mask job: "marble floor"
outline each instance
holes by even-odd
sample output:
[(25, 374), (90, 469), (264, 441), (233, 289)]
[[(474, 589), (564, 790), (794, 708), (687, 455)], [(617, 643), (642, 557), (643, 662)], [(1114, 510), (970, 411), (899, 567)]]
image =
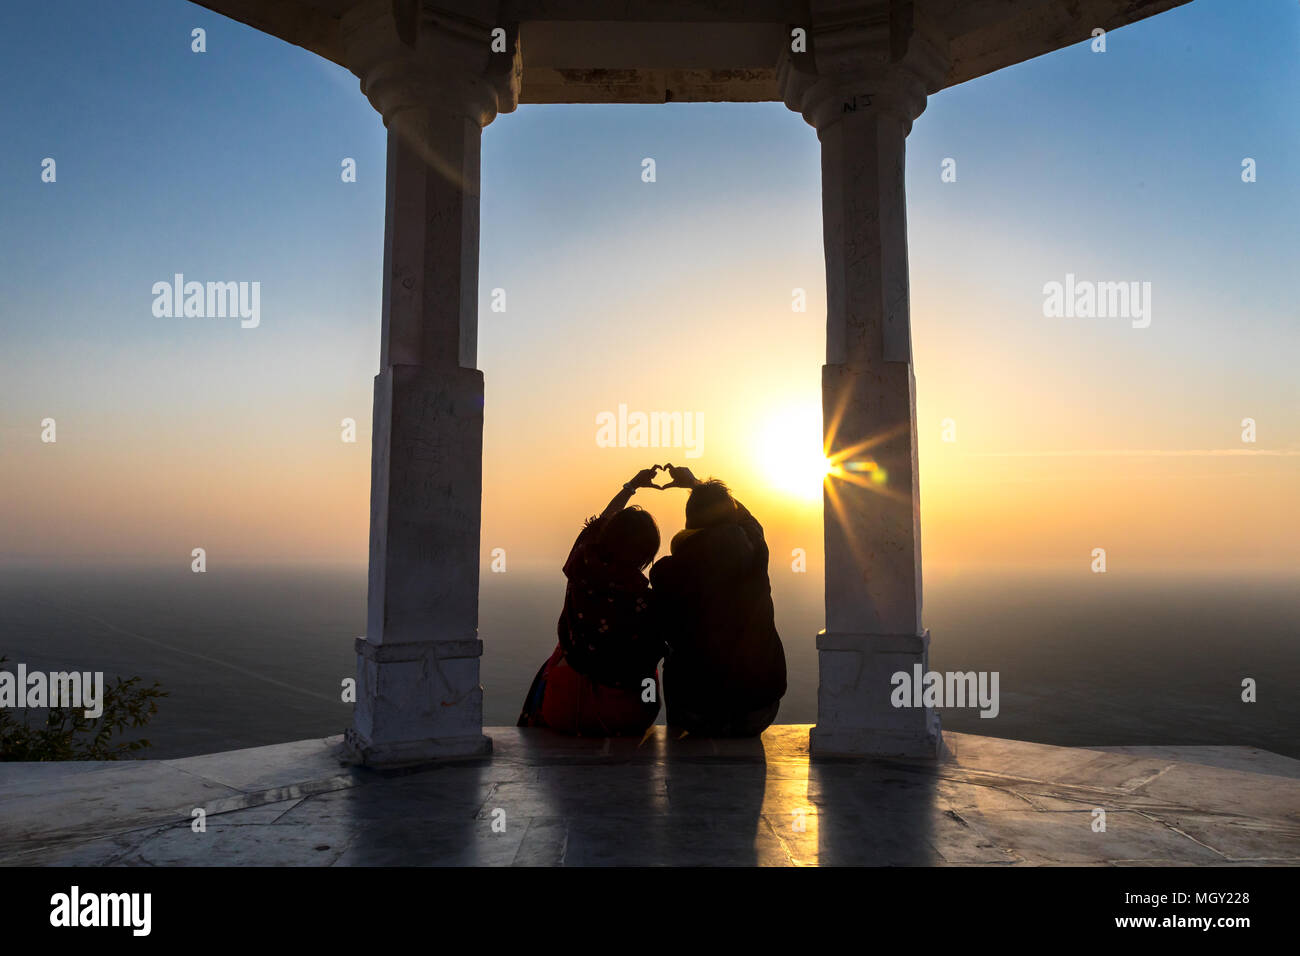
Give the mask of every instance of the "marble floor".
[[(337, 737), (173, 760), (94, 763), (0, 763), (0, 863), (11, 865), (1106, 865), (1300, 865), (1300, 761), (1245, 747), (1069, 748), (961, 734), (944, 734), (948, 753), (940, 762), (808, 760), (808, 725), (776, 725), (755, 741), (669, 740), (660, 726), (644, 741), (563, 738), (541, 730), (492, 727), (493, 757), (402, 772), (354, 768), (343, 762)], [(205, 829), (196, 833), (196, 810), (201, 810)]]

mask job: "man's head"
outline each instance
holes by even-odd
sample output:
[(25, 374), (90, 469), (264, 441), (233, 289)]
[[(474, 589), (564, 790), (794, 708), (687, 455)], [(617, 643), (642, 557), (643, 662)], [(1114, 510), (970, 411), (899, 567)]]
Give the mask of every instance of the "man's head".
[(690, 493), (685, 508), (686, 528), (692, 530), (704, 528), (729, 522), (735, 520), (736, 508), (735, 503), (726, 485), (721, 480), (711, 479), (696, 486)]

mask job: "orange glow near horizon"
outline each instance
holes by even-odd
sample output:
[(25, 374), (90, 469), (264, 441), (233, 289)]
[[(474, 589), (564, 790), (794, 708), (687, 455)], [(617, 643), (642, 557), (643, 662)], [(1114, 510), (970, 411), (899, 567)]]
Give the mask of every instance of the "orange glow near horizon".
[[(577, 532), (642, 467), (669, 460), (725, 481), (762, 523), (776, 569), (798, 547), (818, 573), (825, 513), (901, 496), (897, 476), (880, 470), (883, 446), (899, 436), (898, 428), (862, 435), (844, 410), (832, 407), (823, 441), (821, 376), (825, 339), (817, 301), (795, 324), (761, 284), (738, 284), (719, 293), (714, 271), (630, 298), (618, 328), (607, 321), (608, 288), (585, 285), (581, 276), (564, 274), (566, 311), (539, 306), (508, 319), (485, 312), (479, 362), (486, 378), (481, 554), (506, 548), (512, 569), (535, 565), (556, 574)], [(6, 492), (0, 519), (7, 559), (186, 562), (192, 547), (206, 546), (214, 568), (225, 562), (366, 562), (368, 543), (372, 378), (378, 358), (377, 320), (346, 338), (322, 336), (309, 344), (237, 339), (244, 352), (162, 343), (148, 351), (87, 344), (73, 384), (53, 393), (35, 357), (21, 364), (9, 382), (14, 398), (0, 466)], [(991, 307), (948, 298), (917, 281), (914, 308), (922, 552), (926, 565), (1071, 564), (1101, 545), (1130, 568), (1231, 567), (1296, 568), (1300, 562), (1295, 490), (1298, 446), (1283, 428), (1257, 456), (1220, 417), (1235, 425), (1208, 397), (1190, 414), (1171, 407), (1160, 413), (1179, 427), (1153, 434), (1150, 414), (1131, 414), (1132, 389), (1090, 388), (1085, 403), (1055, 355), (1057, 337), (1045, 336), (1012, 357), (972, 330), (1007, 328)], [(600, 447), (594, 416), (625, 403), (632, 409), (700, 414), (704, 424), (697, 456), (678, 448)], [(665, 545), (684, 524), (684, 493), (639, 492), (634, 502), (653, 513)], [(546, 358), (562, 324), (564, 342), (582, 342), (584, 375), (567, 374)], [(744, 342), (744, 368), (719, 363), (717, 348), (683, 348), (705, 331), (713, 342)], [(822, 266), (815, 258), (803, 265), (759, 264), (789, 274), (788, 286)], [(58, 444), (42, 444), (38, 425), (46, 415), (59, 419)], [(651, 329), (628, 354), (626, 329)], [(355, 443), (340, 440), (344, 417), (356, 421)], [(1261, 403), (1260, 421), (1283, 421), (1281, 410)], [(956, 422), (955, 441), (941, 438), (948, 418)], [(1153, 385), (1149, 407), (1165, 409)], [(241, 368), (237, 390), (231, 388), (231, 368)]]

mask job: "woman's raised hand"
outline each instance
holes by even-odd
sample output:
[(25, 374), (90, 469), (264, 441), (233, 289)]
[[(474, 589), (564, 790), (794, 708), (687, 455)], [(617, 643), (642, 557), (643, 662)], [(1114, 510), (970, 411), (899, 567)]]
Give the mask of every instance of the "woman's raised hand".
[(662, 466), (656, 465), (649, 468), (643, 469), (636, 474), (627, 484), (628, 487), (637, 488), (660, 487), (653, 484), (653, 480), (657, 472)]

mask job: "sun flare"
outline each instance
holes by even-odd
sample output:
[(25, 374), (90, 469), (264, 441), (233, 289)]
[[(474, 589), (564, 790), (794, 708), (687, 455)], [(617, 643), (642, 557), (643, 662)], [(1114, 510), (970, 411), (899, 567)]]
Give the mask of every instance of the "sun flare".
[(822, 493), (822, 484), (831, 467), (823, 451), (821, 408), (814, 404), (804, 406), (788, 407), (775, 412), (761, 423), (756, 442), (758, 467), (766, 482), (791, 496), (807, 501), (820, 500)]

